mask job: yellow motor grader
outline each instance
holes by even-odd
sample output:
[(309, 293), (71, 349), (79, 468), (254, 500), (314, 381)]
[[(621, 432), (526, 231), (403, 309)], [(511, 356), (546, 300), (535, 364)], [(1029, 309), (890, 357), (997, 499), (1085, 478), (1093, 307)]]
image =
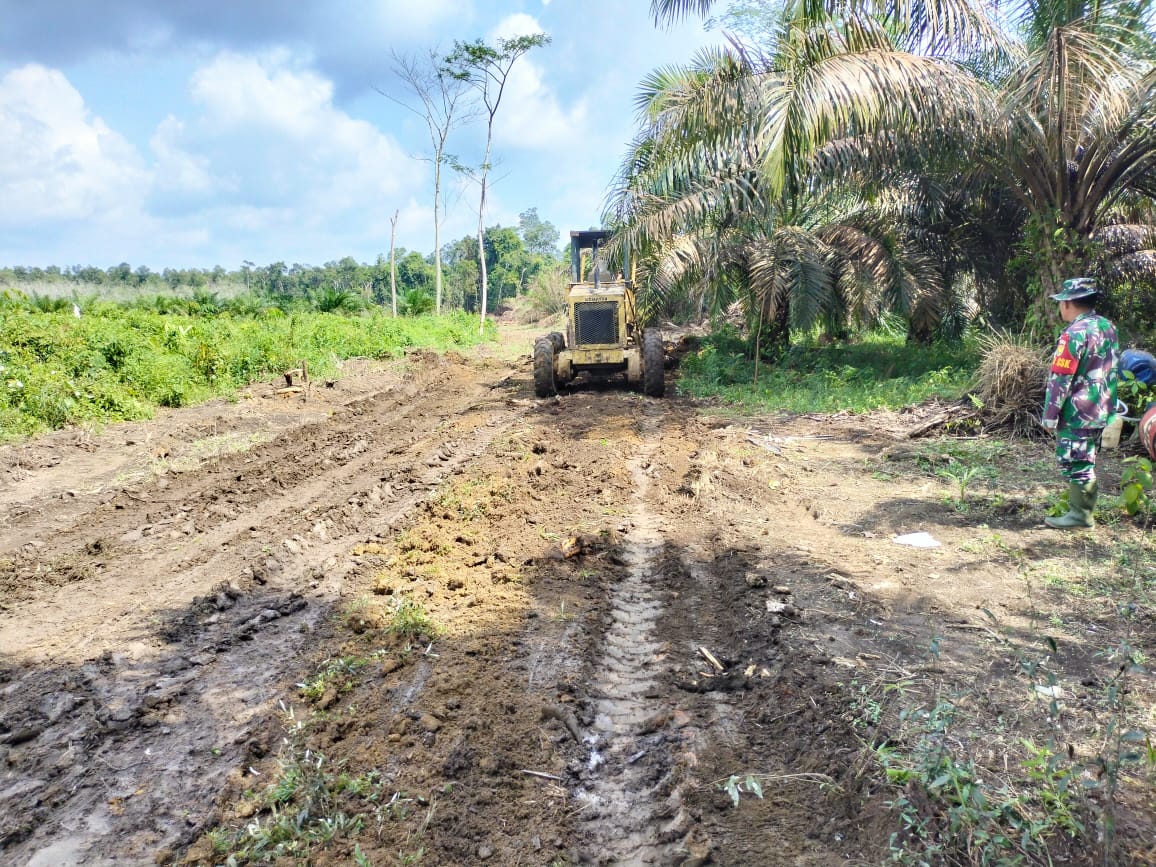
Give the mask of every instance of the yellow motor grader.
[(623, 270), (616, 275), (608, 269), (600, 251), (612, 234), (606, 230), (571, 231), (571, 279), (568, 291), (568, 319), (566, 333), (553, 332), (535, 341), (533, 356), (535, 393), (539, 397), (549, 397), (582, 373), (597, 381), (624, 374), (628, 384), (641, 387), (646, 396), (664, 395), (664, 345), (658, 328), (639, 329), (633, 280), (623, 275), (631, 274), (628, 251), (624, 253)]

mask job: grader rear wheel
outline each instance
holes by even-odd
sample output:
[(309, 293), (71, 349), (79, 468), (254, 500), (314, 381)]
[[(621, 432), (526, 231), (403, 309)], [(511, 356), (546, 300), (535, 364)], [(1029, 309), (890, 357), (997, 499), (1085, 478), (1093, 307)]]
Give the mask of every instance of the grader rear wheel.
[(555, 348), (554, 343), (548, 336), (537, 339), (534, 346), (533, 363), (534, 391), (537, 397), (548, 397), (556, 394), (556, 385), (554, 375), (554, 362)]
[(546, 334), (546, 339), (550, 340), (553, 345), (555, 355), (561, 352), (565, 349), (565, 338), (562, 333), (557, 331)]
[(664, 348), (660, 330), (653, 328), (648, 328), (643, 331), (642, 346), (643, 390), (645, 395), (653, 397), (660, 397), (664, 395), (665, 386), (664, 375)]

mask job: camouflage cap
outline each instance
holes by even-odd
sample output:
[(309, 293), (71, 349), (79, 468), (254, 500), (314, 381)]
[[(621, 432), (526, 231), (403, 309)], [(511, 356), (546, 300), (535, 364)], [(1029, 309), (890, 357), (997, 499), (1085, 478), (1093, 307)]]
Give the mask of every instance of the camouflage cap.
[(1049, 297), (1054, 301), (1068, 301), (1084, 299), (1097, 294), (1099, 290), (1097, 282), (1094, 278), (1086, 277), (1079, 277), (1064, 280), (1061, 291)]

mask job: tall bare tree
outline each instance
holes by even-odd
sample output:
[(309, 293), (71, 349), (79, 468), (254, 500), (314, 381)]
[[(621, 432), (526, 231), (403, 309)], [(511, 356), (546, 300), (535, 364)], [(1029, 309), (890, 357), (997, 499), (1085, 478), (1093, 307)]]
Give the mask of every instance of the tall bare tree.
[(442, 270), (440, 232), (444, 199), (442, 188), (442, 168), (456, 161), (446, 150), (449, 136), (456, 126), (466, 123), (476, 117), (477, 111), (464, 103), (463, 98), (469, 87), (467, 82), (453, 75), (444, 67), (436, 50), (430, 50), (426, 56), (393, 55), (393, 70), (420, 104), (420, 108), (390, 95), (384, 95), (423, 119), (427, 126), (432, 156), (426, 157), (434, 166), (434, 200), (435, 312), (440, 315), (442, 307)]
[(448, 75), (474, 89), (487, 122), (486, 140), (483, 158), (474, 176), (480, 185), (477, 234), (479, 267), (481, 286), (480, 330), (484, 330), (484, 326), (488, 299), (488, 282), (485, 257), (484, 222), (488, 179), (491, 163), (494, 122), (513, 68), (518, 59), (534, 48), (549, 44), (550, 38), (545, 32), (508, 39), (498, 39), (495, 47), (479, 39), (472, 42), (456, 42), (454, 50), (445, 58), (443, 68)]

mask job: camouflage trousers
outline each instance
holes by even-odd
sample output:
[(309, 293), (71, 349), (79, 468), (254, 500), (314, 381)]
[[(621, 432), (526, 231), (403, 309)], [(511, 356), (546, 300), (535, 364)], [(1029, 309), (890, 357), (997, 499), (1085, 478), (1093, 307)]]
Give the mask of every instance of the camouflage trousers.
[(1101, 431), (1077, 431), (1062, 432), (1057, 440), (1056, 457), (1062, 475), (1067, 481), (1082, 484), (1095, 481), (1095, 466), (1100, 440)]

